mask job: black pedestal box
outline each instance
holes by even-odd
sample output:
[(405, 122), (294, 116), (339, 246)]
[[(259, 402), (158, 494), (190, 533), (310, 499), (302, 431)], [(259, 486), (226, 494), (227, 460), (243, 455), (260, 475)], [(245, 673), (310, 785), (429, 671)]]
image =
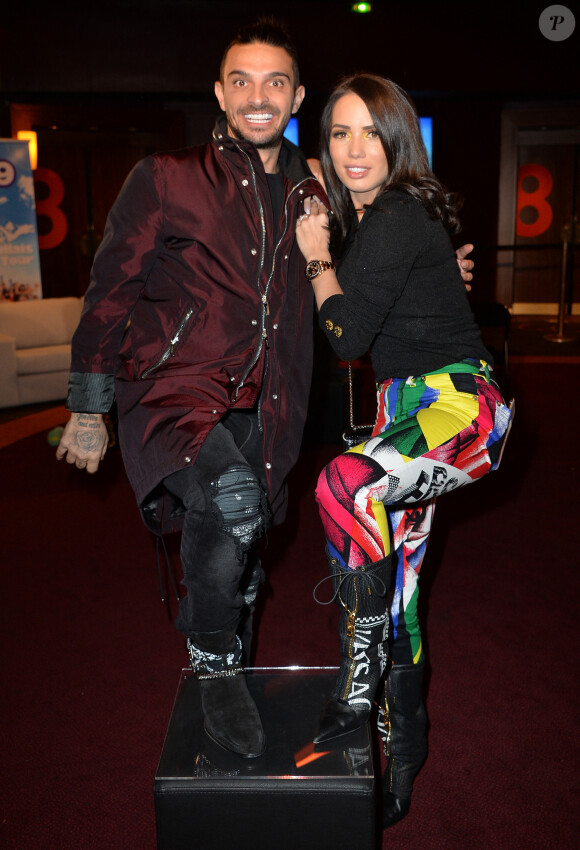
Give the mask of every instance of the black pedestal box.
[(327, 668), (264, 668), (247, 671), (248, 684), (260, 711), (267, 738), (267, 752), (258, 759), (242, 759), (215, 745), (204, 732), (197, 679), (188, 671), (183, 670), (154, 785), (158, 850), (323, 850), (342, 846), (354, 850), (374, 850), (379, 844), (375, 813), (374, 767), (369, 723), (360, 731), (315, 748), (312, 743), (320, 713), (336, 679), (336, 671), (329, 672)]

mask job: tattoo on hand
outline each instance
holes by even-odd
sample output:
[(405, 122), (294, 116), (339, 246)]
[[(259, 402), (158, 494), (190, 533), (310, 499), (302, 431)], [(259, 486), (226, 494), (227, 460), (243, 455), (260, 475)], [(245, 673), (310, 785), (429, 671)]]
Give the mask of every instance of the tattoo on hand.
[(87, 414), (80, 414), (77, 421), (79, 427), (88, 428), (99, 429), (99, 421), (97, 415)]
[(100, 435), (86, 431), (77, 433), (75, 437), (75, 441), (80, 449), (84, 452), (90, 452), (102, 448), (104, 441)]

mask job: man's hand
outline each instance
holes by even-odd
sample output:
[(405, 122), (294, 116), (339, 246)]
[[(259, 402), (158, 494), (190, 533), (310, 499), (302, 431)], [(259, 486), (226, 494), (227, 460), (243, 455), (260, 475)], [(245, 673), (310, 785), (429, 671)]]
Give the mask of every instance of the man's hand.
[(471, 272), (474, 267), (474, 262), (470, 259), (465, 259), (467, 255), (473, 250), (474, 246), (471, 244), (465, 244), (456, 250), (456, 256), (459, 269), (467, 291), (471, 290), (469, 283), (473, 279), (473, 275)]
[(72, 413), (62, 435), (56, 454), (58, 460), (66, 459), (67, 463), (73, 464), (80, 469), (85, 469), (90, 473), (96, 472), (100, 462), (104, 457), (108, 446), (109, 436), (102, 414), (80, 413)]

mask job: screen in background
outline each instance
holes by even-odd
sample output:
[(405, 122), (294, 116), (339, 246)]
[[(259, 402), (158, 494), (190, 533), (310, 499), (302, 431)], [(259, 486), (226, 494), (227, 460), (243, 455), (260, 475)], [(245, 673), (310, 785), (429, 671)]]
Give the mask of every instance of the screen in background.
[(419, 117), (420, 130), (427, 151), (429, 164), (432, 169), (432, 125), (433, 119), (430, 117)]
[[(427, 151), (430, 168), (432, 166), (432, 125), (433, 119), (430, 117), (420, 117), (419, 120), (421, 133)], [(291, 117), (284, 133), (284, 136), (297, 146), (299, 145), (298, 117)]]
[(294, 144), (298, 146), (299, 144), (298, 137), (298, 121), (297, 117), (291, 117), (284, 133), (285, 137)]

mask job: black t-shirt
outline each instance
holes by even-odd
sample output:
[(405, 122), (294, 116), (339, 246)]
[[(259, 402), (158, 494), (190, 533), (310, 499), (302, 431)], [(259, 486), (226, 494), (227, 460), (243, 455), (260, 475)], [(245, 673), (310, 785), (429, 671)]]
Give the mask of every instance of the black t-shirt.
[(284, 201), (284, 185), (282, 171), (275, 173), (266, 173), (267, 177), (275, 226), (275, 230), (274, 235), (276, 241), (277, 239), (280, 227), (280, 222)]

